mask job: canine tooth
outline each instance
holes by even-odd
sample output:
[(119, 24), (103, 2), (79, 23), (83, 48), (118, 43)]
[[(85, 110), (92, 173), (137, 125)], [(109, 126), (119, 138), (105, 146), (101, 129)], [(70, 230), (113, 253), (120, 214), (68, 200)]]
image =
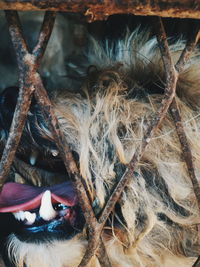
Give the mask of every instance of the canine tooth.
[(57, 216), (57, 212), (54, 209), (51, 202), (51, 192), (48, 190), (46, 190), (43, 195), (41, 201), (41, 205), (39, 211), (40, 217), (47, 221), (48, 221), (56, 217)]
[(13, 213), (14, 216), (16, 220), (20, 220), (19, 212), (17, 212)]
[(54, 157), (58, 156), (59, 152), (58, 150), (51, 150), (51, 152)]
[(38, 154), (38, 152), (34, 150), (34, 152), (33, 150), (30, 156), (30, 159), (29, 160), (31, 165), (34, 166), (37, 160)]
[(36, 213), (32, 213), (28, 211), (25, 211), (24, 214), (24, 219), (26, 219), (26, 224), (29, 225), (30, 225), (34, 223), (36, 218)]

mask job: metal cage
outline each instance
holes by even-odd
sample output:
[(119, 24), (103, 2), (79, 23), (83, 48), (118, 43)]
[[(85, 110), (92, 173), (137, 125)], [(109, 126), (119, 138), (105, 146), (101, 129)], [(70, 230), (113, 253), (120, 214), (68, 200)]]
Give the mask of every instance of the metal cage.
[[(9, 31), (16, 54), (19, 71), (19, 85), (20, 89), (19, 96), (8, 139), (1, 158), (0, 167), (0, 186), (2, 187), (5, 182), (22, 134), (22, 131), (30, 105), (32, 96), (34, 95), (52, 132), (56, 144), (59, 150), (68, 173), (72, 174), (76, 187), (81, 207), (85, 217), (88, 234), (89, 243), (84, 256), (79, 267), (85, 267), (95, 253), (98, 258), (101, 266), (107, 267), (111, 266), (101, 236), (105, 223), (119, 198), (124, 188), (129, 182), (135, 168), (142, 156), (152, 137), (163, 120), (168, 110), (169, 110), (174, 121), (184, 158), (193, 187), (196, 198), (200, 210), (200, 188), (195, 173), (192, 160), (192, 153), (190, 149), (182, 123), (180, 114), (174, 97), (176, 93), (176, 84), (179, 74), (184, 68), (185, 63), (189, 58), (200, 36), (199, 33), (200, 4), (199, 0), (195, 1), (186, 0), (178, 2), (173, 0), (141, 1), (132, 0), (124, 1), (96, 1), (92, 0), (88, 1), (48, 0), (0, 0), (0, 9), (5, 10), (6, 17), (9, 27)], [(89, 22), (101, 19), (106, 19), (109, 15), (121, 13), (122, 14), (129, 13), (139, 15), (153, 15), (152, 22), (156, 25), (157, 31), (157, 38), (161, 53), (166, 74), (166, 85), (163, 100), (153, 119), (151, 124), (147, 130), (142, 143), (142, 151), (137, 151), (128, 165), (125, 174), (115, 186), (104, 208), (101, 213), (100, 217), (96, 218), (76, 164), (67, 142), (60, 128), (56, 118), (50, 101), (44, 87), (38, 71), (39, 66), (53, 28), (56, 15), (56, 11), (62, 11), (79, 12), (85, 15)], [(175, 65), (173, 64), (169, 49), (166, 35), (161, 16), (166, 17), (193, 18), (193, 30), (179, 59)], [(31, 53), (23, 37), (20, 21), (16, 10), (24, 11), (33, 10), (45, 10), (46, 12), (37, 43)], [(193, 266), (200, 266), (200, 257)]]

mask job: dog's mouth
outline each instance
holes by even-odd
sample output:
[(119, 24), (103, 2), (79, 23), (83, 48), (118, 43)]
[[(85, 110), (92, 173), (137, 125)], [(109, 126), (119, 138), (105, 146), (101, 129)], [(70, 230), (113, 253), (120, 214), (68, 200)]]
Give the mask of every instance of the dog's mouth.
[[(76, 192), (73, 185), (72, 178), (67, 172), (48, 126), (44, 120), (40, 109), (33, 98), (21, 139), (11, 169), (7, 182), (3, 187), (0, 193), (0, 224), (3, 222), (2, 228), (4, 232), (17, 234), (19, 238), (30, 242), (34, 239), (39, 242), (43, 239), (62, 238), (67, 239), (79, 232), (82, 231), (85, 223), (83, 214), (78, 203)], [(0, 95), (0, 151), (2, 152), (4, 146), (7, 138), (16, 104), (18, 93), (18, 88), (11, 87), (5, 89)], [(77, 152), (72, 151), (74, 157), (78, 165), (79, 157)]]
[(72, 181), (68, 181), (69, 178), (62, 162), (58, 155), (54, 155), (54, 159), (46, 156), (45, 160), (39, 159), (31, 159), (25, 160), (24, 155), (14, 161), (15, 169), (18, 169), (18, 182), (8, 182), (4, 185), (0, 194), (0, 213), (5, 215), (8, 214), (14, 226), (12, 230), (21, 240), (31, 241), (36, 240), (43, 240), (56, 238), (68, 239), (84, 229), (84, 218), (78, 203), (76, 192)]

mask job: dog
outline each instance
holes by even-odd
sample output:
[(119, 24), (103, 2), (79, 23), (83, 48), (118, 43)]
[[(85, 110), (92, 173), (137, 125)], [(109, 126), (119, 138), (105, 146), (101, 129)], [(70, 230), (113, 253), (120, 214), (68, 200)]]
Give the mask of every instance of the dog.
[[(62, 131), (69, 144), (81, 174), (87, 186), (95, 213), (99, 215), (115, 184), (123, 175), (136, 150), (141, 147), (145, 131), (150, 124), (153, 115), (158, 108), (164, 95), (165, 81), (164, 70), (156, 38), (150, 36), (150, 32), (138, 28), (131, 33), (127, 33), (124, 38), (114, 41), (106, 40), (102, 43), (91, 38), (85, 56), (86, 61), (80, 65), (72, 64), (76, 78), (81, 72), (82, 83), (78, 92), (73, 93), (69, 89), (53, 95), (51, 100)], [(1, 251), (5, 266), (50, 267), (76, 267), (80, 263), (87, 246), (87, 236), (84, 216), (79, 205), (73, 182), (65, 169), (51, 132), (35, 99), (33, 98), (20, 143), (9, 176), (0, 194), (0, 211)], [(185, 163), (173, 120), (169, 112), (149, 144), (141, 160), (135, 169), (131, 180), (123, 192), (107, 222), (103, 234), (103, 239), (112, 267), (146, 266), (151, 267), (192, 266), (200, 252), (200, 217), (197, 203)], [(199, 130), (200, 126), (200, 85), (199, 52), (198, 47), (178, 79), (176, 99), (193, 156), (195, 172), (199, 178), (200, 166)], [(0, 96), (0, 113), (1, 147), (5, 145), (17, 100), (18, 88), (13, 86), (5, 89)], [(175, 63), (184, 47), (184, 41), (178, 41), (169, 47)], [(87, 267), (100, 267), (98, 260), (94, 255)]]

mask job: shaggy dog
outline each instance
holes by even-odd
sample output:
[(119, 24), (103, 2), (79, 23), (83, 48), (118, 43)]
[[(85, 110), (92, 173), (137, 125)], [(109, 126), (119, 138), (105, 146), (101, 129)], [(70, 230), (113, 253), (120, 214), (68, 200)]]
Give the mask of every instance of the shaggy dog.
[[(149, 37), (149, 33), (138, 29), (131, 34), (127, 34), (124, 38), (114, 42), (108, 40), (101, 44), (92, 39), (86, 55), (87, 61), (80, 67), (85, 69), (85, 78), (79, 93), (64, 93), (56, 95), (52, 98), (53, 106), (61, 128), (70, 146), (88, 188), (95, 212), (98, 215), (103, 207), (114, 185), (122, 176), (136, 149), (140, 148), (145, 131), (150, 124), (152, 117), (162, 100), (165, 84), (164, 72), (161, 57), (155, 38)], [(192, 186), (182, 154), (174, 123), (169, 112), (149, 144), (128, 185), (125, 189), (105, 227), (103, 237), (108, 255), (113, 267), (125, 267), (192, 266), (200, 252), (200, 220), (198, 207)], [(81, 212), (73, 185), (66, 172), (50, 131), (37, 104), (33, 99), (23, 134), (9, 177), (0, 195), (1, 228), (1, 249), (6, 266), (49, 267), (76, 267), (80, 262), (87, 245), (86, 232), (84, 228), (84, 218)], [(176, 100), (182, 117), (189, 144), (192, 150), (196, 175), (199, 177), (200, 169), (200, 92), (200, 75), (198, 51), (197, 49), (178, 80)], [(15, 106), (18, 92), (18, 88), (12, 87), (5, 90), (0, 97), (0, 112), (1, 142), (3, 146), (7, 137)], [(184, 42), (180, 41), (170, 46), (174, 62), (179, 58)], [(87, 267), (99, 267), (98, 259), (94, 256)], [(79, 73), (79, 66), (72, 64), (75, 72)]]

